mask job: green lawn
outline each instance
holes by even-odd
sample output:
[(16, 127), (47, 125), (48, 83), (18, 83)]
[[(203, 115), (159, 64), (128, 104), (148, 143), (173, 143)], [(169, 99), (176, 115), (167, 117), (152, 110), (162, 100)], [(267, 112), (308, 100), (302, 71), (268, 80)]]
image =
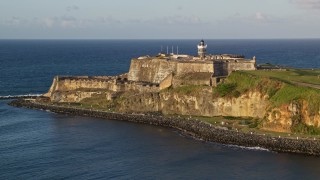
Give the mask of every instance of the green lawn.
[(318, 69), (313, 70), (311, 69), (288, 69), (285, 71), (272, 70), (270, 71), (265, 70), (249, 71), (244, 71), (247, 73), (258, 76), (263, 77), (268, 77), (277, 79), (282, 81), (289, 82), (298, 82), (311, 84), (320, 85), (320, 70)]

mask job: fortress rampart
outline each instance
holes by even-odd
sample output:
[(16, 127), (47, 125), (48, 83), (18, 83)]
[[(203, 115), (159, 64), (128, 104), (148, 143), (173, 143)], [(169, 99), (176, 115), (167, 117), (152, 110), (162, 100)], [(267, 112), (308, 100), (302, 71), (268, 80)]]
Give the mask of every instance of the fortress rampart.
[(131, 62), (130, 68), (128, 74), (128, 80), (133, 81), (141, 81), (155, 83), (159, 83), (164, 79), (171, 73), (176, 71), (177, 67), (177, 62), (175, 61), (169, 61), (165, 59), (160, 59), (157, 58), (153, 59), (141, 59), (143, 60), (137, 59), (132, 59)]
[(195, 72), (201, 72), (212, 73), (214, 72), (213, 63), (212, 61), (187, 61), (171, 60), (155, 58), (155, 59), (150, 58), (146, 59), (132, 59), (130, 69), (128, 75), (128, 80), (133, 81), (142, 81), (154, 83), (161, 83), (167, 76), (171, 74), (178, 75)]
[(104, 77), (94, 76), (90, 77), (86, 76), (80, 76), (68, 77), (66, 76), (62, 77), (56, 76), (53, 81), (52, 85), (49, 91), (45, 96), (50, 97), (52, 101), (67, 102), (78, 102), (86, 98), (89, 98), (96, 94), (105, 93), (108, 100), (111, 100), (113, 96), (117, 93), (132, 91), (140, 93), (151, 92), (160, 92), (160, 84), (147, 82), (135, 81), (130, 81), (125, 77), (113, 76), (115, 77)]

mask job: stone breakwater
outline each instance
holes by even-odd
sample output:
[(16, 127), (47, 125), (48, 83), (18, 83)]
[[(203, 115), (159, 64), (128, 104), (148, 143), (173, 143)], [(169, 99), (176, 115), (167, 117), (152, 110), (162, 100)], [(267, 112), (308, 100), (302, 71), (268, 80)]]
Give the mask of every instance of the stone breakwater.
[(37, 109), (48, 110), (52, 112), (67, 114), (78, 116), (86, 116), (111, 120), (125, 121), (144, 124), (148, 124), (156, 126), (160, 126), (178, 129), (183, 133), (190, 135), (194, 137), (205, 141), (249, 147), (258, 147), (267, 149), (272, 151), (279, 152), (303, 154), (309, 155), (320, 156), (320, 141), (316, 140), (305, 140), (307, 139), (300, 140), (285, 138), (279, 138), (254, 134), (250, 134), (219, 128), (205, 122), (197, 120), (174, 117), (167, 117), (156, 115), (150, 115), (128, 114), (107, 112), (85, 109), (80, 109), (74, 108), (40, 104), (35, 102), (21, 99), (10, 102), (9, 105), (17, 107), (23, 107), (33, 109)]

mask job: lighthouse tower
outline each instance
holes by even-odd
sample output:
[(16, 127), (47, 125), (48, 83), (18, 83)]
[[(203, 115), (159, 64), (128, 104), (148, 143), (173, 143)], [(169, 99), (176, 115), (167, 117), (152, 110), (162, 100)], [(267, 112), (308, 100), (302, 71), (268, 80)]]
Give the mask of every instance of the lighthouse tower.
[(202, 60), (205, 59), (207, 45), (205, 44), (204, 40), (201, 40), (199, 44), (198, 45), (198, 54), (199, 56)]

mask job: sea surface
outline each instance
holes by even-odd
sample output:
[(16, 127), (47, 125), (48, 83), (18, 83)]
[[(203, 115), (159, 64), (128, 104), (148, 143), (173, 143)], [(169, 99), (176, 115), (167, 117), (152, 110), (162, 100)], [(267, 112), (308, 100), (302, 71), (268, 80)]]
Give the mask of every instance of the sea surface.
[[(272, 152), (258, 148), (247, 148), (204, 142), (184, 136), (175, 130), (166, 128), (131, 123), (64, 115), (38, 110), (21, 109), (8, 106), (9, 100), (0, 100), (0, 179), (174, 179), (320, 179), (320, 158), (307, 156)], [(51, 85), (53, 77), (57, 75), (116, 75), (128, 71), (131, 58), (143, 55), (154, 55), (160, 52), (162, 46), (164, 51), (168, 48), (170, 52), (179, 45), (179, 54), (197, 54), (196, 46), (199, 40), (0, 40), (0, 96), (13, 95), (38, 94), (46, 92)], [(208, 53), (217, 54), (231, 53), (244, 55), (250, 58), (256, 55), (258, 64), (263, 63), (269, 63), (301, 68), (320, 68), (320, 40), (207, 40), (208, 48)]]

